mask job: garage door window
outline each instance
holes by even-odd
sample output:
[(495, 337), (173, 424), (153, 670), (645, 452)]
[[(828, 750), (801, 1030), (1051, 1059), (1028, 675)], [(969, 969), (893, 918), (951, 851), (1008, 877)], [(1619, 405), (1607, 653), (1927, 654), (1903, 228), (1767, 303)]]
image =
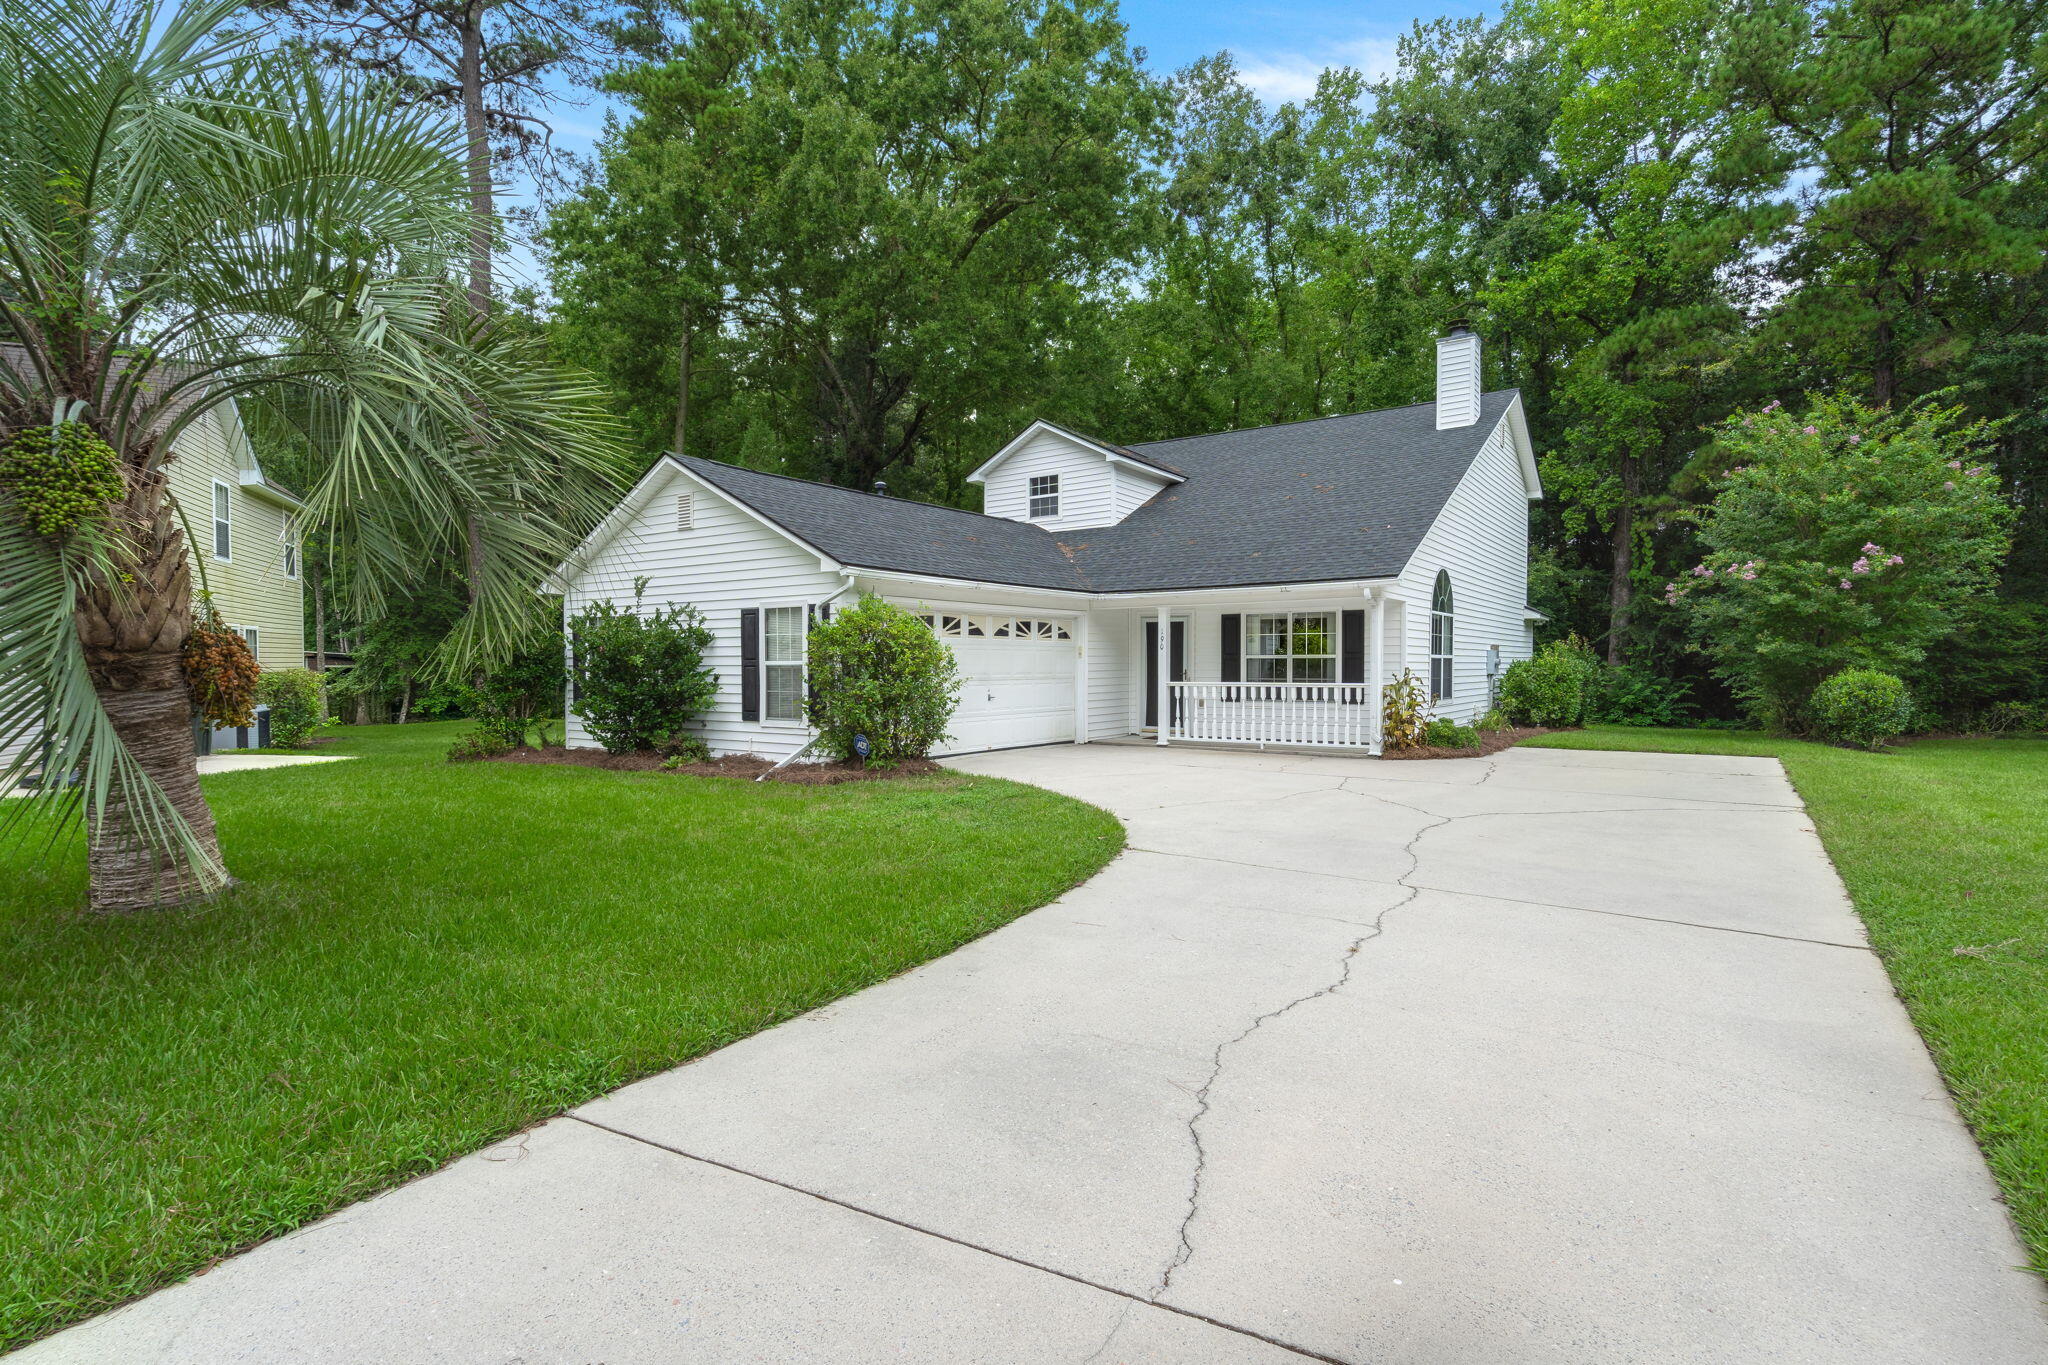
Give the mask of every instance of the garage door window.
[(763, 663), (765, 687), (765, 716), (771, 720), (801, 721), (803, 717), (804, 677), (807, 613), (803, 606), (767, 608), (763, 613)]
[(1046, 619), (925, 613), (918, 618), (939, 635), (950, 638), (987, 638), (1009, 640), (1067, 641), (1073, 638), (1067, 623)]

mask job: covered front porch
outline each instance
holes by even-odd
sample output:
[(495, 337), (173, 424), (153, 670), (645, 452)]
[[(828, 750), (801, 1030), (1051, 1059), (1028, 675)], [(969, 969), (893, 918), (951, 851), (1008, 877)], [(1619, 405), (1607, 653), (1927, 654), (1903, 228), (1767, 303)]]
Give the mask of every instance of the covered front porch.
[[(1114, 656), (1125, 651), (1130, 659), (1127, 731), (1162, 746), (1178, 743), (1244, 745), (1379, 752), (1383, 689), (1405, 666), (1406, 610), (1387, 582), (1221, 590), (1201, 595), (1173, 594), (1127, 607), (1098, 605), (1089, 618), (1090, 667), (1114, 668)], [(1106, 739), (1099, 715), (1086, 730)]]

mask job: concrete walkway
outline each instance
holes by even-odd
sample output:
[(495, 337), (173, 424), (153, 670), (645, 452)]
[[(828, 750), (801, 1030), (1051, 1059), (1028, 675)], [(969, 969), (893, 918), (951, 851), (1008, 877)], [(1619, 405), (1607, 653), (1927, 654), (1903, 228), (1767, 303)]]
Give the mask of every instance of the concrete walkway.
[(1985, 1171), (1776, 763), (1765, 760), (1516, 750), (1490, 760), (1421, 763), (1088, 745), (980, 756), (957, 766), (1037, 782), (1105, 804), (1128, 822), (1132, 848), (1087, 886), (946, 959), (617, 1094), (28, 1351), (46, 1362), (1101, 1362), (1926, 1362), (2016, 1365), (2048, 1361), (2043, 1305)]

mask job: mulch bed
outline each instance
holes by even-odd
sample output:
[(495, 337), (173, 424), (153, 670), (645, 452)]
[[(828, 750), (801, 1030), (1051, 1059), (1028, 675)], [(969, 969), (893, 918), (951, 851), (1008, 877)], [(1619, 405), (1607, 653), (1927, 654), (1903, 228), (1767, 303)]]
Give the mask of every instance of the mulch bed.
[(1399, 750), (1388, 749), (1383, 755), (1384, 759), (1397, 760), (1471, 758), (1490, 755), (1511, 747), (1522, 740), (1550, 732), (1547, 727), (1515, 727), (1503, 730), (1480, 732), (1480, 745), (1476, 748), (1425, 746)]
[[(754, 755), (731, 755), (665, 770), (663, 755), (649, 750), (614, 754), (599, 748), (568, 748), (553, 746), (541, 749), (521, 748), (484, 761), (496, 762), (580, 766), (619, 771), (674, 773), (680, 775), (754, 780), (774, 767), (773, 761)], [(831, 785), (849, 782), (887, 780), (931, 775), (947, 771), (929, 760), (909, 760), (890, 768), (872, 769), (862, 765), (837, 762), (795, 762), (775, 772), (766, 780), (801, 785)]]

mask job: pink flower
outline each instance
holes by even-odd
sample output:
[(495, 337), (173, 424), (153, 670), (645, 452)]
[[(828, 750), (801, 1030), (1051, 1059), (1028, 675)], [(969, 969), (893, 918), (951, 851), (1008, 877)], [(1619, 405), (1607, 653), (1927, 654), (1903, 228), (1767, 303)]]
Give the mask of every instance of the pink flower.
[(1702, 577), (1711, 576), (1713, 571), (1710, 567), (1704, 564), (1701, 564), (1694, 567), (1690, 572), (1694, 577)]
[(1981, 475), (1986, 472), (1984, 467), (1974, 467), (1965, 471), (1967, 476), (1972, 477), (1976, 477)]
[(1851, 572), (1857, 575), (1868, 574), (1872, 568), (1868, 557), (1860, 557), (1851, 565)]
[(1840, 582), (1839, 587), (1842, 590), (1847, 590), (1851, 589), (1852, 585), (1850, 581), (1845, 579)]
[(1755, 571), (1751, 570), (1741, 573), (1740, 577), (1745, 581), (1754, 581), (1758, 576)]
[(1847, 438), (1848, 443), (1852, 445), (1860, 444), (1860, 434), (1851, 433)]
[(1881, 547), (1871, 542), (1866, 542), (1861, 549), (1867, 554), (1882, 554)]
[(1948, 467), (1952, 469), (1962, 469), (1962, 464), (1960, 460), (1952, 460), (1948, 462)]
[(1895, 566), (1904, 564), (1903, 557), (1897, 554), (1893, 554), (1888, 557), (1884, 563)]
[(1775, 412), (1782, 406), (1781, 402), (1777, 400), (1773, 400), (1764, 410), (1766, 412)]
[(1803, 428), (1804, 434), (1811, 435), (1818, 435), (1818, 427), (1813, 425), (1808, 425)]
[(1945, 481), (1943, 486), (1945, 490), (1955, 490), (1956, 484), (1952, 481)]

